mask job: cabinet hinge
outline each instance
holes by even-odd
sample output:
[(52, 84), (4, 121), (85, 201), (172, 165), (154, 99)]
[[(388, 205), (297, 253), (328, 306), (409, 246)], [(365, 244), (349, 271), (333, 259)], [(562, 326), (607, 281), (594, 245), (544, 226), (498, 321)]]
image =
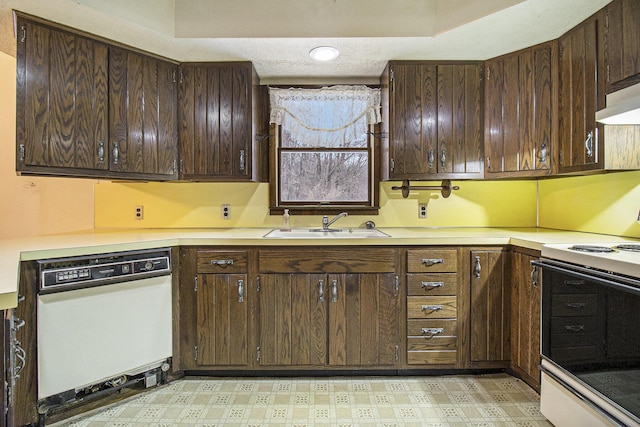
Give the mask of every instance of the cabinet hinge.
[(257, 279), (257, 292), (260, 292), (261, 290), (261, 281), (259, 276)]
[(394, 173), (395, 165), (394, 159), (390, 159), (390, 171)]
[(24, 162), (26, 157), (26, 151), (25, 144), (20, 144), (19, 147), (19, 157), (21, 162)]
[(563, 150), (560, 150), (559, 153), (559, 160), (561, 166), (563, 162)]
[(398, 360), (399, 358), (399, 347), (397, 344), (395, 347), (395, 360)]
[(180, 70), (179, 75), (179, 82), (182, 83), (184, 82), (184, 74), (183, 70)]
[(173, 169), (173, 173), (177, 173), (178, 169), (178, 164), (177, 159), (174, 159), (173, 162), (173, 166), (172, 164)]
[(196, 277), (198, 276), (194, 277), (194, 292), (197, 292), (198, 290), (198, 277)]
[(489, 67), (487, 67), (485, 72), (485, 76), (486, 80), (490, 80), (491, 74), (491, 68)]
[(395, 289), (396, 295), (398, 294), (399, 290), (399, 278), (396, 274), (395, 279)]
[(256, 355), (257, 359), (255, 360), (260, 361), (261, 359), (261, 348), (259, 347), (257, 347), (257, 357)]
[(197, 361), (198, 359), (198, 346), (196, 346), (198, 345), (194, 346), (194, 360)]
[(26, 41), (26, 35), (27, 31), (26, 30), (26, 26), (22, 25), (21, 28), (21, 36), (20, 41), (23, 43), (27, 42)]
[(610, 82), (611, 81), (610, 74), (610, 66), (611, 65), (607, 64), (607, 82)]
[(391, 82), (393, 82), (395, 78), (394, 75), (394, 70), (392, 69), (391, 68), (389, 78)]
[(179, 169), (180, 173), (184, 173), (184, 161), (185, 160), (181, 159), (179, 165), (180, 163), (180, 165)]
[(608, 29), (609, 29), (609, 10), (607, 10), (605, 14), (605, 28)]

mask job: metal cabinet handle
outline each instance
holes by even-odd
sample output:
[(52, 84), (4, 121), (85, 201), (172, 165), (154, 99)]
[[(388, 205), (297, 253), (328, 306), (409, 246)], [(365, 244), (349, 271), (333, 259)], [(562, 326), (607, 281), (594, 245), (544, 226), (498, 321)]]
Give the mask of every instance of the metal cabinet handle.
[(98, 144), (97, 152), (98, 158), (98, 162), (102, 164), (103, 163), (104, 163), (105, 150), (104, 141), (99, 141)]
[(444, 332), (444, 328), (422, 328), (421, 331), (423, 335), (426, 335), (426, 338), (431, 338), (437, 335), (445, 333)]
[(332, 280), (332, 291), (331, 289), (332, 297), (332, 301), (333, 303), (337, 302), (338, 298), (338, 293), (337, 280)]
[(426, 290), (430, 290), (444, 286), (444, 282), (427, 282), (423, 281), (422, 283), (421, 281), (421, 288)]
[(234, 264), (234, 260), (226, 260), (222, 259), (224, 260), (211, 260), (210, 263), (211, 265), (222, 266), (232, 265)]
[(422, 305), (421, 307), (421, 311), (429, 311), (433, 312), (434, 311), (438, 311), (443, 310), (444, 306), (442, 305)]
[(539, 283), (538, 282), (538, 271), (537, 266), (534, 266), (532, 269), (531, 276), (531, 280), (534, 288), (537, 288)]
[(432, 266), (438, 264), (442, 264), (444, 263), (444, 259), (438, 258), (440, 259), (433, 258), (431, 259), (422, 259), (421, 262), (423, 265), (428, 266)]
[(568, 325), (564, 327), (566, 330), (574, 332), (579, 332), (584, 330), (585, 329), (585, 325)]
[(113, 164), (116, 165), (119, 163), (119, 143), (114, 141), (112, 150), (113, 158)]
[(547, 145), (545, 140), (543, 140), (541, 146), (539, 154), (540, 156), (540, 162), (544, 164), (546, 164), (547, 158)]
[(577, 308), (582, 308), (586, 307), (586, 303), (567, 303), (566, 306), (568, 308), (574, 308), (579, 309)]
[(589, 131), (589, 132), (585, 141), (585, 145), (586, 153), (587, 157), (593, 157), (593, 131)]
[(26, 354), (25, 350), (21, 347), (21, 343), (17, 340), (14, 340), (13, 346), (14, 348), (14, 352), (16, 359), (14, 368), (13, 377), (14, 381), (20, 377), (20, 372), (24, 369), (26, 362)]
[(245, 151), (243, 148), (241, 151), (240, 149), (239, 160), (239, 165), (240, 171), (245, 171), (246, 163), (245, 155)]
[(444, 168), (446, 163), (446, 153), (445, 148), (442, 148), (440, 157), (441, 167)]
[(432, 149), (430, 149), (428, 153), (428, 166), (430, 170), (433, 169), (435, 158), (434, 150)]
[(14, 317), (14, 320), (12, 330), (14, 332), (18, 331), (21, 328), (25, 325), (25, 321), (16, 317)]
[(239, 303), (243, 303), (244, 301), (244, 280), (240, 279), (237, 283), (238, 289), (238, 301)]
[(318, 283), (318, 301), (320, 302), (324, 302), (324, 280), (319, 280)]
[(585, 283), (585, 281), (583, 280), (566, 280), (562, 283), (564, 283), (564, 285), (576, 288), (578, 288), (582, 287)]
[(475, 256), (474, 271), (474, 277), (479, 278), (481, 277), (481, 270), (482, 270), (481, 266), (480, 257), (479, 256)]

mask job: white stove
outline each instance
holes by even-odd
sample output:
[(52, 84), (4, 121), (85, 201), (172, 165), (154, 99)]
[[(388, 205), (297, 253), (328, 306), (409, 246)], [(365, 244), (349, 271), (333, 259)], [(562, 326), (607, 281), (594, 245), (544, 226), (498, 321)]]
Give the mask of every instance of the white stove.
[(612, 243), (549, 244), (542, 245), (541, 257), (545, 258), (562, 261), (582, 266), (636, 278), (640, 278), (640, 243), (620, 242)]

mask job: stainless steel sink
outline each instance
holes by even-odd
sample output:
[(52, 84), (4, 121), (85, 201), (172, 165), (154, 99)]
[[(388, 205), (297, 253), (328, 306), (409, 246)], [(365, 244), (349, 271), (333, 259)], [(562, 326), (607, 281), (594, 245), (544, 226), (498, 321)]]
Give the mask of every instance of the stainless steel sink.
[(317, 239), (336, 238), (340, 239), (359, 238), (386, 238), (390, 237), (389, 235), (376, 229), (353, 228), (345, 228), (345, 229), (325, 231), (321, 229), (293, 229), (290, 231), (282, 231), (278, 229), (273, 230), (263, 236), (265, 238), (301, 239)]

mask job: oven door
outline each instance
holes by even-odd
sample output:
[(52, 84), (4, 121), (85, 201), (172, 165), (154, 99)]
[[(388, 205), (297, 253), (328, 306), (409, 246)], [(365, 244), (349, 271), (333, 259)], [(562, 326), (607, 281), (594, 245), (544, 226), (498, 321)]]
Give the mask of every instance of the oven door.
[(544, 361), (542, 370), (547, 376), (546, 380), (561, 384), (579, 398), (593, 405), (615, 423), (625, 425), (640, 425), (640, 288), (637, 280), (555, 261), (544, 259), (536, 265), (542, 267), (543, 286), (542, 293), (542, 309), (541, 348)]

